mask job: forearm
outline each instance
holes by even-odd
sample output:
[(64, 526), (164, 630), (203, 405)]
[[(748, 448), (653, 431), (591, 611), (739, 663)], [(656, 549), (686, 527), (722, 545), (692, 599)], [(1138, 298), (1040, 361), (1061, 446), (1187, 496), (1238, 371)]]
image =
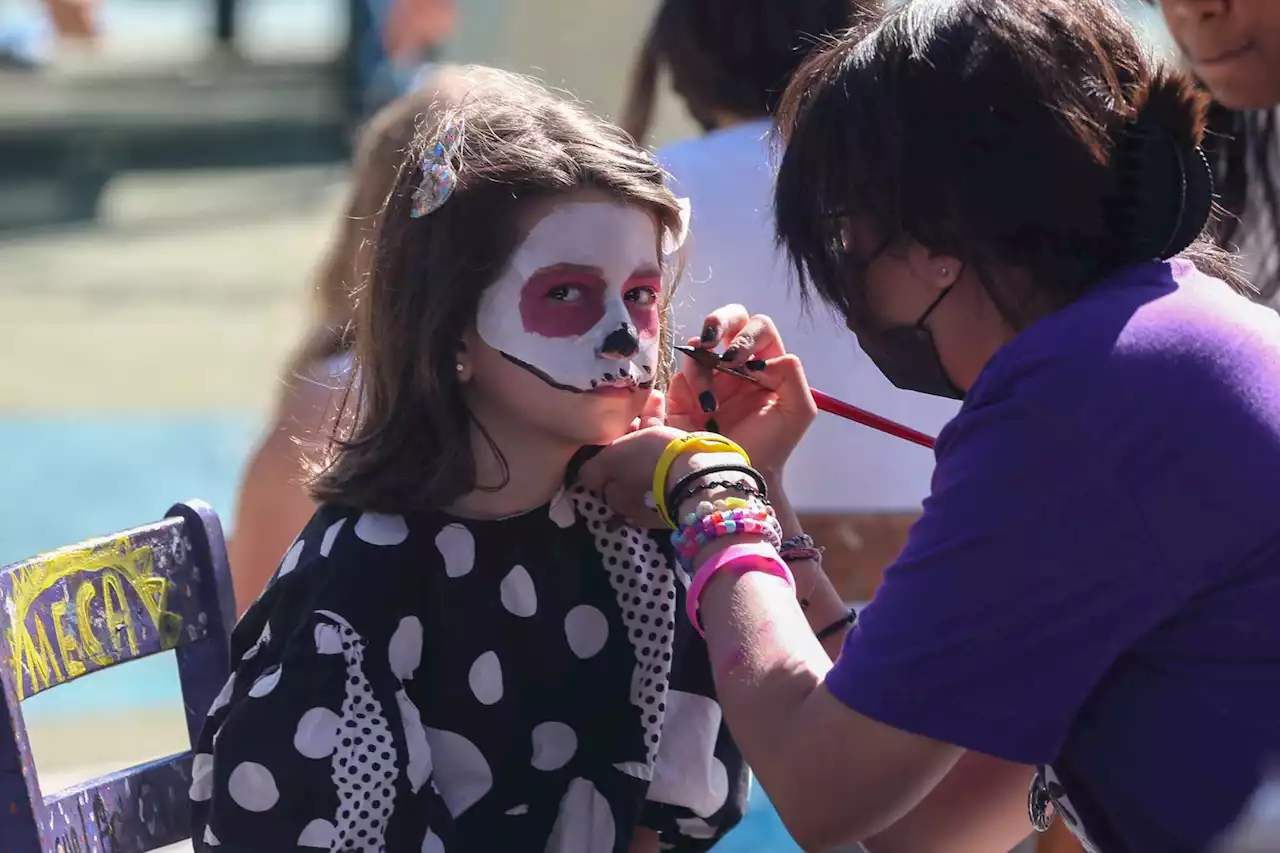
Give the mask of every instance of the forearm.
[[(788, 588), (781, 579), (753, 571), (735, 579), (723, 572), (705, 587), (698, 605), (704, 623), (715, 623), (720, 630), (709, 632), (706, 638), (720, 701), (738, 743), (757, 775), (766, 779), (793, 767), (780, 735), (790, 730), (802, 704), (820, 686), (832, 660), (816, 639), (808, 616), (801, 607), (798, 596), (816, 581), (821, 571), (813, 560), (791, 566), (796, 575), (797, 589)], [(771, 496), (784, 538), (801, 532), (798, 520), (778, 485), (781, 478), (766, 476), (773, 486)], [(813, 621), (836, 616), (840, 609), (828, 584), (815, 589), (820, 604), (810, 606)], [(738, 536), (715, 540), (697, 556), (694, 572), (726, 548), (747, 538)], [(681, 474), (727, 460), (699, 454), (676, 461)], [(700, 500), (718, 498), (720, 491), (706, 490), (695, 494), (681, 507), (673, 507), (680, 516)]]
[[(820, 850), (843, 841), (860, 839), (885, 829), (915, 806), (956, 761), (961, 750), (898, 731), (863, 716), (839, 703), (822, 684), (832, 665), (796, 595), (784, 580), (765, 572), (719, 573), (708, 582), (698, 601), (720, 702), (735, 740), (793, 836), (806, 849)], [(746, 540), (742, 535), (713, 540), (695, 559), (695, 573), (725, 548)], [(836, 614), (816, 610), (812, 621), (844, 612), (833, 592), (819, 607), (836, 609)], [(717, 460), (693, 458), (680, 463), (688, 471), (712, 464)], [(784, 508), (782, 524), (793, 524), (788, 506)]]
[(863, 716), (841, 704), (822, 684), (832, 663), (819, 644), (784, 581), (762, 572), (749, 572), (737, 578), (725, 573), (708, 584), (700, 603), (720, 703), (737, 744), (793, 836), (805, 850), (824, 850), (839, 843), (861, 840), (881, 832), (906, 816), (950, 770), (963, 750), (900, 731)]
[(1012, 849), (1032, 832), (1027, 810), (1027, 794), (1034, 772), (1032, 768), (971, 751), (966, 752), (949, 774), (919, 805), (886, 830), (862, 842), (867, 853), (993, 853)]
[[(815, 634), (848, 617), (848, 609), (824, 571), (821, 562), (814, 560), (794, 560), (789, 562), (796, 584), (796, 592), (810, 628)], [(770, 491), (769, 496), (783, 531), (783, 537), (788, 538), (805, 532), (782, 487), (781, 474), (766, 473)], [(820, 642), (831, 661), (839, 656), (849, 625), (844, 625)]]

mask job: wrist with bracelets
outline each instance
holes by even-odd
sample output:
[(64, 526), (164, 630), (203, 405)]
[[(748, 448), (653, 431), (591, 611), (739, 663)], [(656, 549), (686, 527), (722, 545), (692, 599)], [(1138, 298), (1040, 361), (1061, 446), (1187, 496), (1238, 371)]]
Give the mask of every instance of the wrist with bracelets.
[[(662, 521), (670, 528), (675, 529), (677, 525), (671, 516), (674, 509), (666, 498), (672, 493), (666, 487), (667, 479), (673, 465), (682, 454), (699, 451), (735, 454), (741, 457), (745, 466), (750, 466), (750, 461), (745, 451), (733, 441), (714, 433), (696, 432), (686, 434), (670, 441), (658, 460), (654, 473), (652, 493), (655, 499), (656, 509)], [(710, 468), (701, 470), (700, 475), (682, 478), (676, 486), (683, 484), (686, 480), (695, 481), (710, 472)], [(763, 483), (762, 478), (757, 477), (758, 482)]]
[[(679, 507), (699, 492), (717, 489), (736, 492), (745, 497), (754, 497), (766, 503), (768, 498), (767, 487), (764, 482), (763, 476), (748, 464), (744, 458), (743, 463), (731, 463), (709, 466), (691, 472), (680, 479), (666, 494), (665, 500), (667, 512), (672, 519), (676, 517)], [(737, 473), (745, 475), (754, 483), (744, 479), (702, 482), (707, 476), (722, 473)]]
[(714, 501), (701, 501), (693, 511), (685, 515), (679, 528), (670, 537), (680, 562), (688, 569), (699, 552), (717, 538), (734, 535), (757, 535), (762, 537), (777, 549), (782, 545), (781, 528), (771, 506), (757, 499), (728, 498)]
[[(698, 634), (704, 634), (699, 608), (702, 593), (715, 576), (725, 571), (735, 576), (757, 571), (780, 578), (795, 592), (795, 579), (788, 566), (789, 561), (813, 560), (820, 563), (824, 551), (805, 533), (783, 539), (782, 527), (768, 501), (765, 480), (751, 465), (746, 453), (733, 442), (718, 435), (690, 434), (669, 442), (655, 469), (653, 494), (665, 497), (656, 502), (660, 517), (674, 530), (671, 539), (679, 560), (689, 571), (698, 552), (720, 537), (752, 534), (763, 538), (765, 542), (734, 544), (709, 558), (693, 577), (686, 600), (687, 613)], [(669, 490), (663, 491), (670, 469), (681, 453), (696, 450), (737, 453), (743, 462), (710, 466), (687, 473)], [(672, 518), (683, 504), (701, 492), (714, 490), (733, 491), (744, 496), (702, 500), (676, 524)], [(844, 616), (814, 633), (821, 642), (853, 625), (858, 612), (850, 607)], [(742, 480), (705, 481), (713, 474), (730, 472), (744, 474), (755, 484)], [(809, 601), (799, 598), (801, 609), (807, 608)]]
[[(773, 509), (767, 501), (767, 488), (763, 476), (749, 465), (745, 453), (740, 453), (744, 461), (710, 466), (690, 472), (679, 480), (666, 495), (665, 502), (670, 517), (676, 517), (681, 506), (702, 492), (718, 489), (740, 492), (746, 496), (699, 501), (693, 510), (682, 517), (671, 540), (681, 562), (688, 569), (699, 552), (717, 538), (741, 534), (762, 536), (776, 548), (782, 546), (782, 531)], [(710, 475), (729, 473), (743, 474), (748, 480), (704, 482)]]
[[(788, 538), (783, 541), (778, 549), (780, 558), (789, 565), (795, 562), (810, 560), (816, 562), (821, 570), (822, 557), (825, 552), (825, 548), (816, 545), (812, 537), (804, 533), (800, 533)], [(809, 596), (818, 583), (816, 577), (810, 584), (809, 592), (797, 598), (802, 610), (807, 610), (810, 605)]]
[(791, 562), (806, 560), (811, 560), (821, 563), (825, 548), (816, 545), (812, 537), (807, 534), (801, 533), (783, 540), (779, 548), (779, 554), (784, 561)]
[[(686, 612), (698, 633), (703, 634), (699, 608), (700, 596), (715, 577), (726, 572), (736, 577), (749, 572), (760, 572), (778, 577), (794, 590), (795, 583), (787, 564), (776, 556), (783, 537), (781, 527), (766, 499), (767, 495), (763, 477), (751, 467), (749, 457), (736, 443), (718, 434), (691, 433), (672, 440), (660, 456), (654, 472), (653, 487), (658, 513), (664, 522), (675, 531), (672, 536), (678, 559), (689, 570), (693, 570), (693, 560), (701, 550), (717, 538), (753, 534), (765, 540), (741, 540), (714, 554), (693, 574), (686, 600)], [(702, 468), (679, 479), (671, 490), (665, 488), (673, 464), (683, 453), (702, 451), (737, 454), (742, 462)], [(685, 525), (676, 524), (671, 515), (679, 511), (679, 503), (687, 501), (702, 492), (718, 488), (741, 492), (745, 497), (701, 501), (684, 517)], [(731, 471), (740, 473), (755, 481), (754, 485), (738, 481), (711, 484), (703, 481), (712, 474)]]

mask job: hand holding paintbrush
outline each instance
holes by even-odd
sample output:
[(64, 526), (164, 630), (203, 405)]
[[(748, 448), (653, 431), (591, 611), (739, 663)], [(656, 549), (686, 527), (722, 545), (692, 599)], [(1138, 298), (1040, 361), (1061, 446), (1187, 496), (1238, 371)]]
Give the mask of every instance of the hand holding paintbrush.
[[(702, 337), (686, 346), (677, 345), (675, 349), (701, 368), (732, 376), (738, 381), (761, 385), (759, 377), (767, 367), (766, 357), (781, 355), (783, 350), (772, 321), (762, 315), (748, 318), (742, 306), (730, 306), (708, 316)], [(808, 389), (818, 409), (928, 448), (934, 447), (934, 438), (923, 433), (830, 396), (816, 389)], [(703, 411), (712, 414), (717, 402), (714, 396), (707, 398), (704, 391), (699, 397)], [(729, 338), (730, 344), (722, 356), (710, 349), (720, 338)], [(756, 351), (745, 352), (748, 342)]]

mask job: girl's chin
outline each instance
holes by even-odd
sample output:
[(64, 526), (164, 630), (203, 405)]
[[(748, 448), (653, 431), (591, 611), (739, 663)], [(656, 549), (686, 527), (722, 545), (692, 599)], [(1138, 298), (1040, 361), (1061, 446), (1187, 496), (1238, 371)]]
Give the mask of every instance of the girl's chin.
[(623, 399), (629, 399), (635, 395), (643, 392), (638, 386), (630, 385), (610, 385), (608, 386), (600, 386), (586, 393), (596, 397)]

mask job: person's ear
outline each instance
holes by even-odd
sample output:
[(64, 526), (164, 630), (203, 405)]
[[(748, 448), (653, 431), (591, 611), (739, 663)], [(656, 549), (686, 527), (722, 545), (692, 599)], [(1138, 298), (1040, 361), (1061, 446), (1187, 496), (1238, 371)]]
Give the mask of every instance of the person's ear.
[(958, 258), (931, 250), (913, 240), (908, 245), (906, 255), (908, 265), (914, 277), (930, 288), (939, 291), (945, 290), (955, 284), (963, 271), (963, 262)]
[(455, 354), (455, 363), (454, 367), (457, 379), (460, 384), (465, 384), (471, 380), (473, 370), (472, 351), (469, 347), (465, 336), (458, 342)]

